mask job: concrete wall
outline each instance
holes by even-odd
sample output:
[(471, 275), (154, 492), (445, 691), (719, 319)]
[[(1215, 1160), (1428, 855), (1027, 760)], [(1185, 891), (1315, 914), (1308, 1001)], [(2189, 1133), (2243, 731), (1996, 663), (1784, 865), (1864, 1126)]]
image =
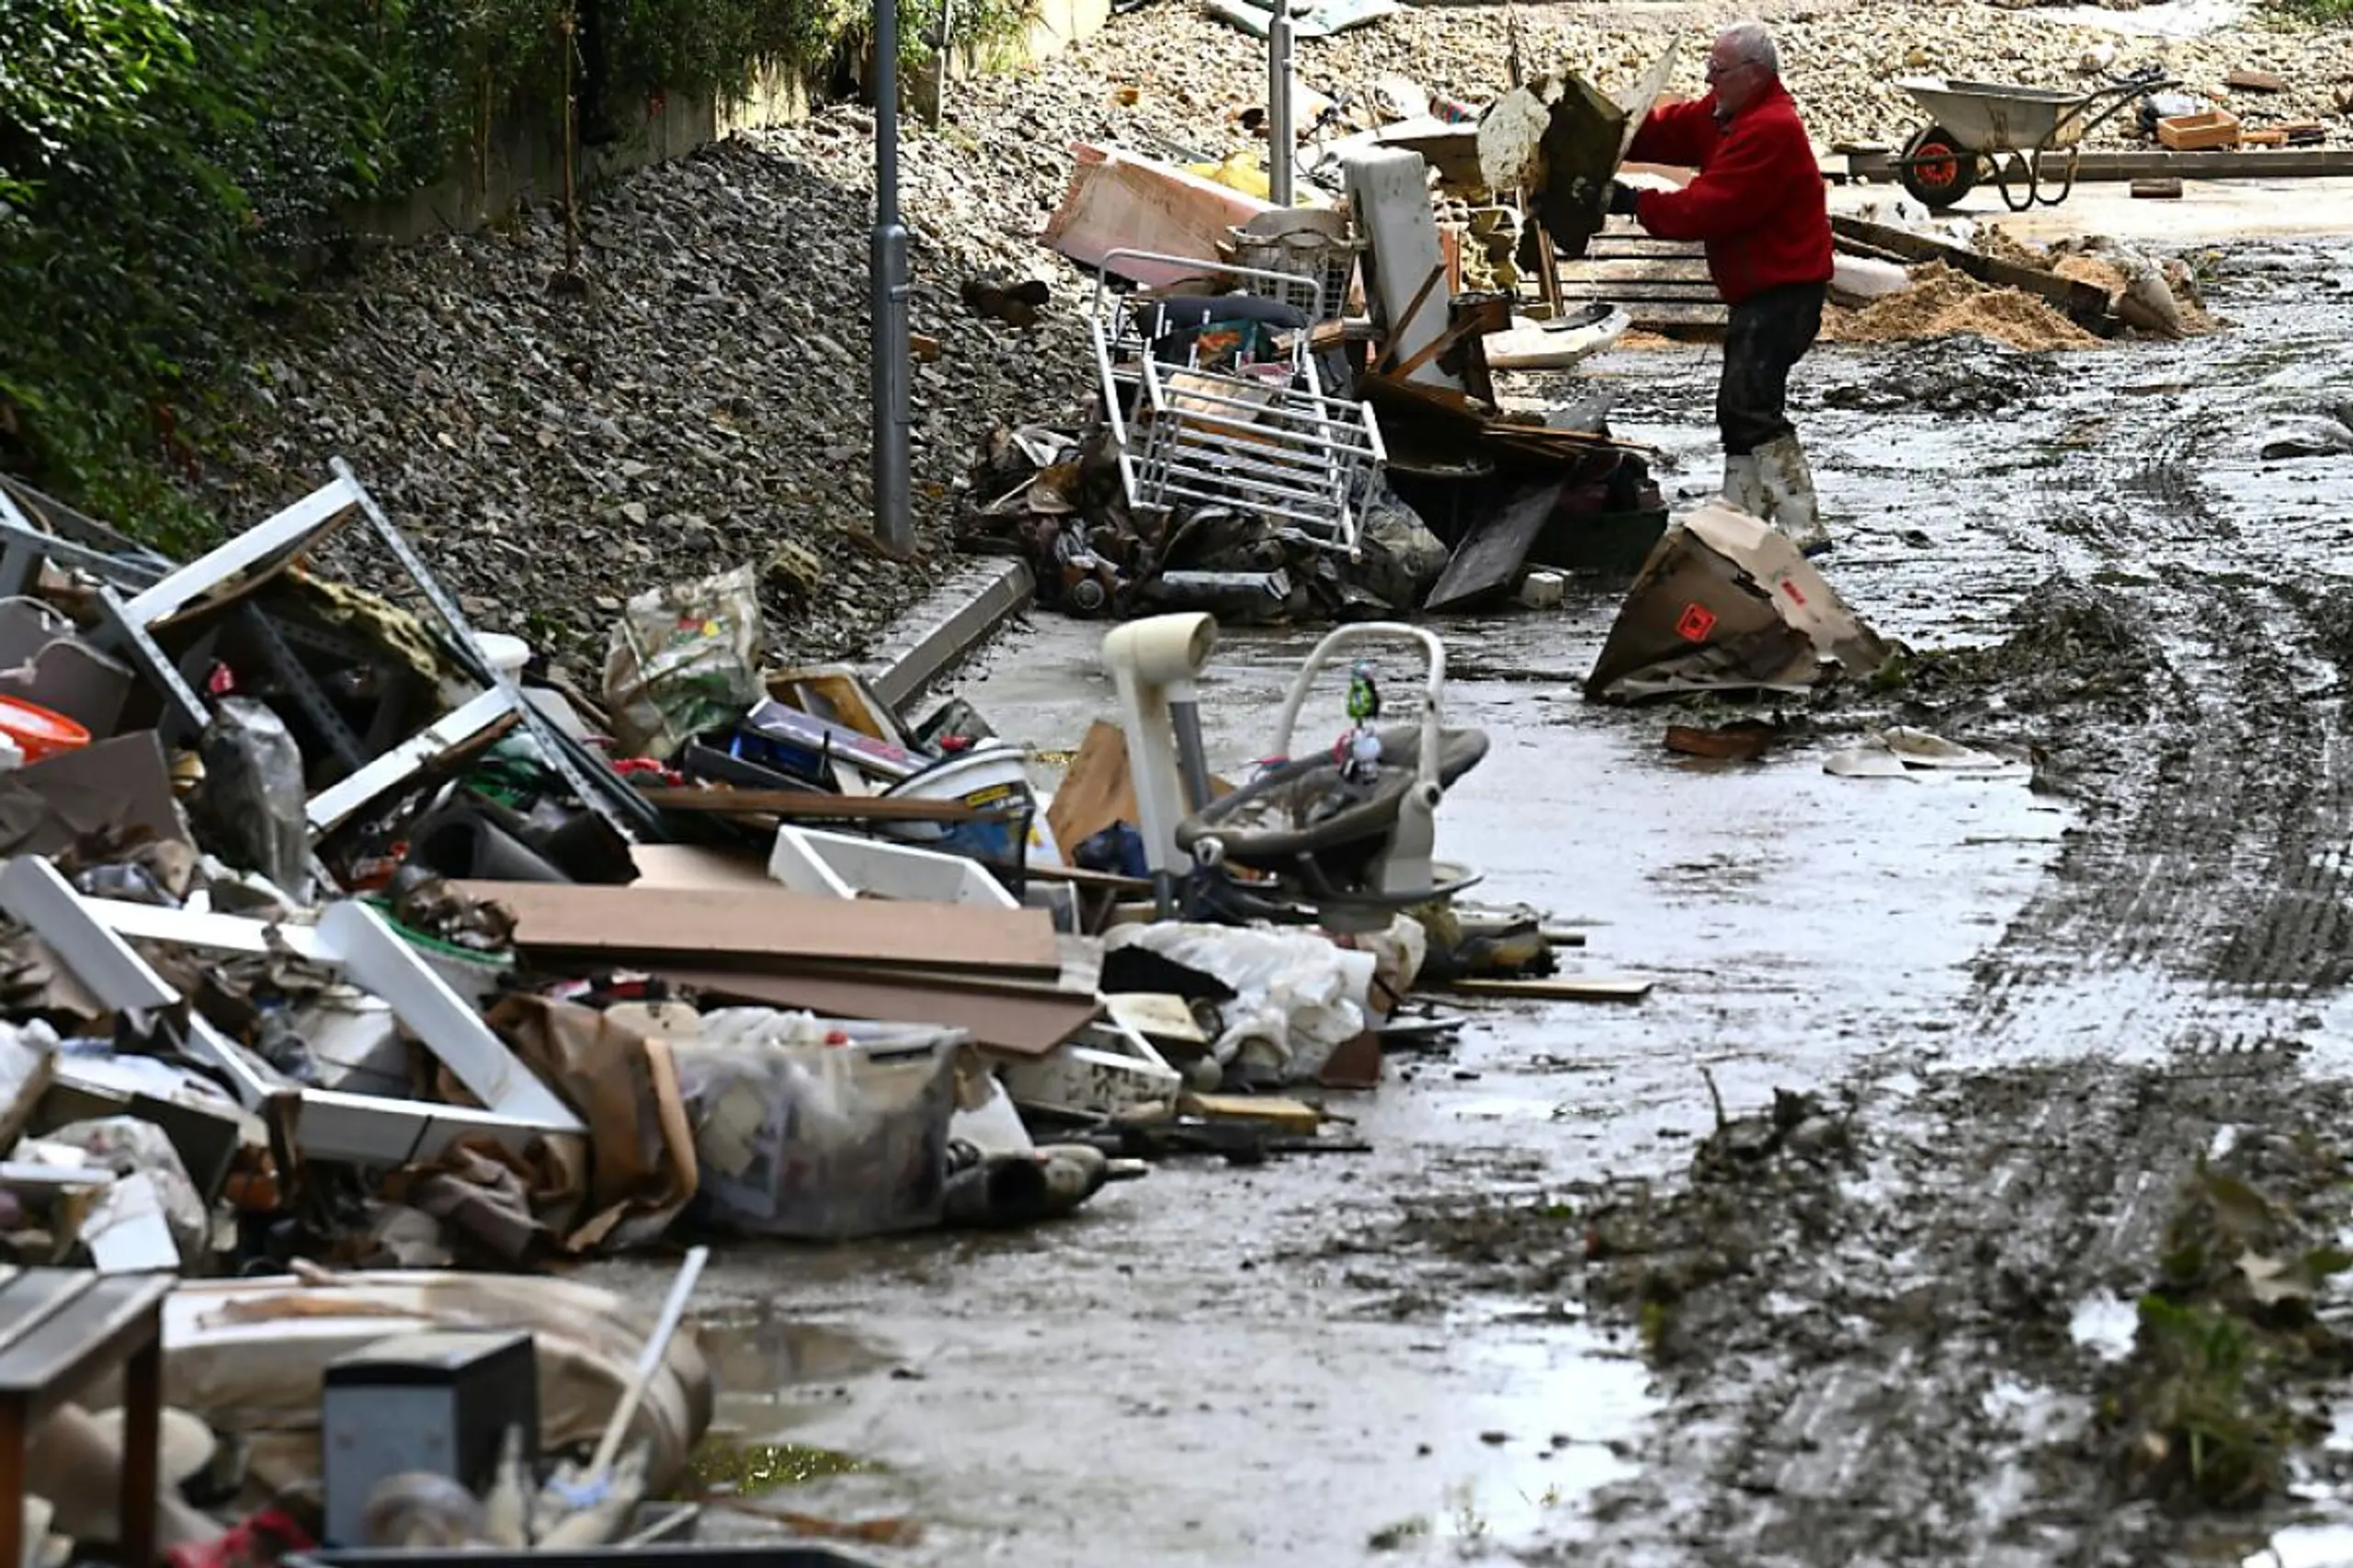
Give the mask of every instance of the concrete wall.
[[(486, 143), (437, 185), (406, 199), (364, 206), (348, 217), (353, 233), (404, 244), (438, 233), (471, 231), (485, 226), (527, 203), (562, 200), (563, 161), (560, 128), (527, 119), (494, 118)], [(616, 142), (580, 148), (577, 176), (582, 191), (635, 169), (675, 159), (739, 131), (795, 122), (809, 116), (811, 102), (799, 82), (780, 74), (762, 81), (743, 102), (724, 103), (682, 97), (658, 97), (642, 105)], [(1013, 69), (1044, 59), (1099, 30), (1110, 17), (1110, 0), (1036, 0), (1033, 18), (1023, 39), (984, 50), (957, 48), (947, 63), (949, 81), (987, 71)], [(938, 101), (938, 62), (905, 79), (906, 108), (926, 114)]]

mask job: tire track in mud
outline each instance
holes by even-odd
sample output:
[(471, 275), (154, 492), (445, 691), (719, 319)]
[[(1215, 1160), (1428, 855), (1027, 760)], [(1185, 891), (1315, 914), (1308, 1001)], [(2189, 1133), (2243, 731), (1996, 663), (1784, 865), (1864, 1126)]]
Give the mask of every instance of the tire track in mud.
[[(2120, 729), (2084, 821), (2035, 895), (1981, 960), (1943, 1072), (1908, 1096), (1870, 1095), (1866, 1170), (1803, 1191), (1838, 1221), (1798, 1221), (1812, 1244), (1763, 1242), (1729, 1271), (1759, 1321), (1744, 1322), (1722, 1280), (1661, 1296), (1645, 1331), (1688, 1312), (1691, 1343), (1655, 1357), (1670, 1403), (1644, 1478), (1608, 1500), (1600, 1539), (1577, 1549), (1586, 1561), (1807, 1565), (1893, 1562), (2014, 1567), (2148, 1562), (2173, 1542), (2172, 1527), (2148, 1507), (2123, 1506), (2088, 1426), (2098, 1366), (2068, 1333), (2076, 1302), (2145, 1284), (2180, 1182), (2223, 1125), (2293, 1124), (2299, 1075), (2290, 1044), (2347, 973), (2347, 738), (2342, 701), (2307, 698), (2308, 663), (2329, 637), (2278, 582), (2310, 566), (2205, 476), (2226, 470), (2219, 434), (2253, 344), (2243, 335), (2200, 378), (2215, 392), (2176, 402), (2155, 430), (2118, 420), (2036, 476), (2032, 521), (2086, 545), (2139, 585), (2106, 590), (2146, 629), (2177, 679), (2154, 683), (2143, 721)], [(1775, 1225), (1770, 1195), (1723, 1199), (1727, 1224)], [(2079, 415), (2113, 402), (2114, 389), (2091, 385), (2071, 400)]]

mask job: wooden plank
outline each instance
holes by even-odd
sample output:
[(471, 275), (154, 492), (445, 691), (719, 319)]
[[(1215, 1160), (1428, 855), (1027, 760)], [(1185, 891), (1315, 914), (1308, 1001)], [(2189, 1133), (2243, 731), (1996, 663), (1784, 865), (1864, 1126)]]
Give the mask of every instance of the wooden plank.
[(1207, 1094), (1188, 1094), (1178, 1098), (1178, 1114), (1202, 1117), (1206, 1119), (1260, 1124), (1290, 1132), (1312, 1134), (1318, 1131), (1324, 1119), (1321, 1110), (1302, 1101), (1286, 1097)]
[(1563, 259), (1561, 265), (1567, 266), (1597, 261), (1638, 259), (1659, 260), (1705, 260), (1704, 247), (1664, 240), (1607, 238), (1592, 242), (1581, 256)]
[[(2324, 148), (2282, 148), (2205, 152), (2124, 151), (2086, 152), (2075, 174), (2078, 181), (2114, 181), (2172, 176), (2193, 179), (2333, 177), (2353, 176), (2353, 150)], [(1894, 155), (1886, 153), (1849, 153), (1850, 173), (1859, 178), (1892, 181), (1895, 178)]]
[(736, 973), (704, 967), (664, 966), (656, 971), (670, 982), (737, 1002), (810, 1010), (818, 1016), (965, 1028), (981, 1046), (1009, 1055), (1029, 1058), (1042, 1057), (1079, 1035), (1100, 1016), (1100, 1001), (1092, 997), (1028, 997), (885, 981), (854, 980), (804, 974)]
[(1729, 324), (1729, 309), (1720, 303), (1650, 301), (1618, 301), (1627, 310), (1631, 324), (1636, 328), (1679, 327), (1724, 327)]
[(888, 901), (846, 901), (773, 889), (672, 888), (465, 881), (456, 883), (472, 897), (495, 901), (517, 917), (517, 945), (528, 950), (633, 955), (723, 955), (743, 958), (1034, 973), (1051, 978), (1062, 971), (1059, 947), (1048, 913)]
[(1701, 280), (1686, 283), (1658, 281), (1630, 284), (1605, 280), (1590, 281), (1572, 276), (1563, 278), (1561, 288), (1564, 296), (1572, 301), (1598, 300), (1625, 305), (1640, 300), (1665, 302), (1721, 302), (1721, 296), (1712, 282)]
[(640, 787), (640, 795), (664, 811), (781, 817), (791, 820), (960, 822), (982, 820), (1003, 814), (984, 812), (958, 801), (877, 796), (857, 796), (779, 790)]
[(2097, 321), (2109, 315), (2108, 291), (2094, 285), (2005, 260), (1897, 228), (1847, 216), (1833, 217), (1833, 233), (1918, 261), (1937, 260), (1995, 287), (2017, 289), (2051, 301), (2079, 321)]
[(1649, 258), (1590, 258), (1561, 264), (1563, 278), (1631, 282), (1695, 282), (1712, 287), (1712, 279), (1703, 257), (1693, 256)]
[(1449, 991), (1471, 996), (1583, 1002), (1627, 1002), (1642, 1000), (1652, 989), (1653, 982), (1616, 977), (1556, 977), (1532, 980), (1460, 980), (1449, 983)]
[(118, 1362), (160, 1333), (159, 1304), (177, 1283), (176, 1276), (119, 1275), (106, 1277), (64, 1270), (35, 1270), (24, 1277), (27, 1282), (61, 1273), (70, 1288), (70, 1310), (57, 1310), (0, 1353), (0, 1390), (63, 1401), (75, 1392), (71, 1383), (85, 1373)]

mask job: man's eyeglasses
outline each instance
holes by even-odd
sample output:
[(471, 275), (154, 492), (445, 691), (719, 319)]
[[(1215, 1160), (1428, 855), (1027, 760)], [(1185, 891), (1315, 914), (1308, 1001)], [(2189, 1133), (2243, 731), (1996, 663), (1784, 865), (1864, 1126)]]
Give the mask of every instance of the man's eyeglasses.
[(1711, 61), (1706, 65), (1705, 79), (1712, 82), (1746, 69), (1758, 62), (1751, 61), (1736, 62), (1727, 65), (1721, 65)]

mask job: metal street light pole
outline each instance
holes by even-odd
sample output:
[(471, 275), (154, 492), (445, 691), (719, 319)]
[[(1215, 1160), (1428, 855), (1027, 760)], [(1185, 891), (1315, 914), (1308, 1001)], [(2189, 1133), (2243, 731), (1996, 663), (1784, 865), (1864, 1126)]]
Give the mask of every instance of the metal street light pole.
[(872, 0), (872, 26), (876, 52), (876, 218), (870, 243), (874, 536), (884, 551), (898, 557), (912, 555), (915, 546), (910, 493), (909, 409), (908, 236), (898, 211), (897, 0)]
[(1268, 48), (1269, 101), (1267, 119), (1269, 143), (1268, 166), (1271, 203), (1286, 210), (1293, 204), (1293, 165), (1296, 150), (1291, 83), (1292, 28), (1288, 0), (1272, 0), (1267, 39)]

